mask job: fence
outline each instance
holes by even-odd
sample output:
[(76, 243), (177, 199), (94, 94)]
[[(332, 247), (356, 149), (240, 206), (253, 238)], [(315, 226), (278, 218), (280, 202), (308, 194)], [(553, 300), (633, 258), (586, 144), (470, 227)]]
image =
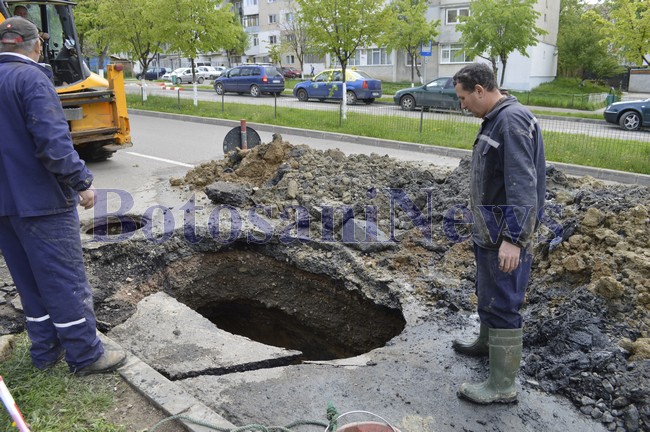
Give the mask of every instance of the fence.
[[(202, 116), (238, 120), (243, 118), (252, 123), (265, 123), (298, 128), (331, 131), (341, 133), (456, 148), (471, 149), (480, 120), (456, 111), (404, 111), (394, 104), (388, 103), (358, 104), (348, 107), (347, 118), (343, 120), (341, 114), (341, 105), (335, 101), (318, 101), (300, 102), (295, 98), (287, 95), (276, 97), (266, 95), (258, 98), (245, 95), (218, 95), (213, 91), (200, 91), (197, 95), (198, 101), (195, 107), (191, 89), (175, 92), (157, 91), (154, 86), (146, 103), (135, 95), (129, 96), (129, 103), (134, 107)], [(592, 120), (563, 117), (537, 116), (543, 131), (547, 160), (646, 174), (650, 174), (650, 132), (645, 130), (630, 132), (601, 120)]]

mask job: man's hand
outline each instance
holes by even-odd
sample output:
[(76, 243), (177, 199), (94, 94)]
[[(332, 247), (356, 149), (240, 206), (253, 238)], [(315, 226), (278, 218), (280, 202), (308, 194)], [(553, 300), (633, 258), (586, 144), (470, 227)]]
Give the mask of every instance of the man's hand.
[(79, 192), (80, 198), (80, 204), (83, 208), (87, 210), (92, 208), (95, 204), (96, 197), (95, 190), (94, 186), (91, 185), (89, 189)]
[(498, 258), (499, 264), (499, 268), (502, 272), (509, 273), (516, 269), (519, 265), (521, 248), (515, 245), (504, 240), (501, 245), (499, 249)]

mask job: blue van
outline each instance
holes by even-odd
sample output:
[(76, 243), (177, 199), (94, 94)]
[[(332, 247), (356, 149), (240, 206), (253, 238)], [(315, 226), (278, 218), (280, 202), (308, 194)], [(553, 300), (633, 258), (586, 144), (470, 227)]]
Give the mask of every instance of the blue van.
[(263, 93), (267, 93), (279, 95), (285, 90), (285, 80), (280, 70), (274, 66), (266, 65), (242, 65), (230, 69), (222, 73), (222, 75), (215, 80), (213, 85), (217, 94), (221, 95), (227, 92), (234, 92), (239, 94), (250, 93), (251, 96), (258, 97)]

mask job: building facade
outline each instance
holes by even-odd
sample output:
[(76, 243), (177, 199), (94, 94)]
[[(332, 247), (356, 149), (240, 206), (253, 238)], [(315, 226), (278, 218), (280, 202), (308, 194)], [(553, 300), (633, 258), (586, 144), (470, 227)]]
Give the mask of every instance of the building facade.
[[(239, 14), (243, 26), (249, 37), (249, 47), (242, 56), (229, 59), (226, 65), (246, 63), (271, 63), (270, 50), (274, 44), (281, 48), (281, 66), (301, 67), (297, 55), (281, 42), (290, 32), (291, 24), (298, 6), (293, 0), (237, 0), (232, 2), (235, 12)], [(505, 89), (528, 90), (555, 78), (557, 69), (557, 50), (556, 46), (559, 22), (560, 0), (537, 0), (536, 9), (540, 14), (536, 25), (547, 32), (536, 45), (528, 48), (527, 57), (515, 51), (509, 56), (504, 82)], [(430, 56), (417, 57), (420, 76), (413, 74), (413, 82), (426, 82), (438, 77), (452, 75), (463, 66), (475, 60), (465, 55), (459, 42), (461, 34), (456, 29), (462, 17), (469, 14), (470, 2), (463, 0), (430, 0), (427, 15), (428, 21), (440, 20), (439, 34), (430, 47)], [(358, 50), (350, 60), (349, 65), (367, 72), (374, 77), (387, 81), (412, 81), (411, 60), (406, 52), (388, 50), (384, 47), (367, 47)], [(315, 73), (336, 65), (336, 58), (326, 53), (324, 56), (307, 56), (303, 67), (306, 74), (310, 74), (312, 65)], [(223, 53), (214, 53), (202, 56), (199, 60), (210, 61), (215, 65), (224, 63)], [(500, 79), (503, 65), (498, 64)]]

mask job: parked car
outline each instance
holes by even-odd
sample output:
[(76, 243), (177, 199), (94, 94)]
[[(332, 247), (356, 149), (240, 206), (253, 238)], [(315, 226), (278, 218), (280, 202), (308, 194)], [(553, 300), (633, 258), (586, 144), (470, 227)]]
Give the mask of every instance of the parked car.
[(285, 78), (297, 78), (301, 77), (301, 72), (298, 70), (292, 67), (282, 67), (281, 69), (282, 73)]
[[(329, 69), (321, 72), (309, 80), (298, 83), (294, 88), (293, 94), (301, 101), (307, 101), (310, 99), (317, 99), (321, 101), (328, 99), (342, 99), (342, 70), (338, 69)], [(356, 70), (346, 70), (346, 103), (351, 106), (361, 99), (365, 104), (370, 104), (382, 96), (382, 92), (381, 81), (373, 78), (364, 71)]]
[(615, 102), (605, 108), (604, 114), (604, 118), (607, 122), (620, 125), (620, 127), (626, 130), (633, 131), (640, 129), (642, 127), (650, 127), (650, 98), (642, 100)]
[[(154, 80), (161, 79), (163, 75), (169, 72), (170, 72), (170, 70), (166, 68), (162, 67), (156, 67), (152, 68), (149, 68), (144, 75), (145, 80)], [(142, 72), (141, 72), (136, 75), (137, 80), (138, 79), (142, 79)]]
[(199, 75), (205, 79), (213, 80), (220, 76), (225, 68), (221, 67), (223, 69), (218, 69), (214, 67), (210, 66), (199, 66), (198, 68), (197, 66), (197, 71), (198, 75)]
[(402, 89), (397, 91), (394, 96), (394, 102), (404, 110), (413, 110), (418, 107), (425, 109), (431, 108), (446, 109), (460, 109), (460, 103), (453, 84), (453, 79), (450, 77), (441, 77), (431, 81), (424, 85)]
[(264, 93), (269, 93), (279, 95), (285, 90), (285, 80), (280, 71), (275, 66), (261, 65), (241, 65), (228, 70), (215, 80), (213, 85), (216, 93), (220, 95), (229, 92), (235, 92), (240, 94), (249, 93), (254, 97), (258, 97)]

